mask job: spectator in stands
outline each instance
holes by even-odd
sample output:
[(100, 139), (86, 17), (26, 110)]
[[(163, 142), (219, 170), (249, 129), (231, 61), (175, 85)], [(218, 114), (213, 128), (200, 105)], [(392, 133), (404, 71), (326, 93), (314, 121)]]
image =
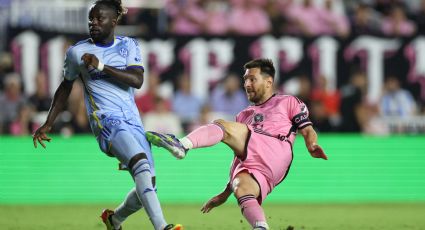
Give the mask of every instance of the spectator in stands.
[[(377, 11), (383, 15), (387, 16), (387, 15), (391, 14), (392, 9), (394, 5), (404, 6), (404, 2), (407, 0), (373, 0), (372, 3), (373, 4), (372, 7)], [(408, 0), (411, 1), (413, 0)]]
[(237, 4), (233, 5), (229, 16), (230, 32), (231, 32), (237, 35), (253, 36), (258, 35), (262, 35), (270, 32), (272, 30), (270, 20), (265, 10), (256, 4), (255, 0), (241, 0), (241, 4)]
[(209, 104), (204, 104), (201, 109), (200, 114), (198, 120), (194, 121), (189, 125), (187, 129), (187, 133), (190, 132), (203, 125), (209, 124), (210, 123), (216, 119), (222, 118), (220, 117), (215, 116), (215, 113), (213, 113)]
[(33, 105), (36, 112), (44, 112), (49, 110), (51, 105), (52, 99), (49, 94), (49, 91), (47, 87), (47, 77), (43, 71), (39, 71), (36, 76), (35, 78), (36, 92), (32, 95), (29, 98), (29, 102)]
[(307, 36), (315, 36), (319, 34), (320, 30), (320, 19), (319, 21), (320, 15), (320, 10), (312, 2), (312, 0), (303, 0), (302, 4), (298, 4), (291, 2), (283, 13), (285, 14), (289, 22), (287, 30), (287, 33), (291, 34)]
[(384, 93), (381, 99), (380, 104), (380, 111), (382, 116), (386, 116), (407, 117), (412, 116), (417, 114), (417, 106), (415, 101), (411, 93), (406, 90), (401, 88), (400, 81), (396, 76), (390, 76), (385, 80), (384, 89)]
[(315, 83), (315, 86), (312, 93), (312, 99), (311, 103), (314, 104), (314, 103), (318, 104), (320, 109), (323, 107), (325, 113), (335, 130), (339, 126), (341, 121), (340, 118), (340, 94), (338, 90), (332, 90), (328, 89), (327, 80), (325, 76), (319, 76)]
[(147, 113), (142, 116), (145, 130), (149, 130), (159, 132), (166, 133), (183, 134), (182, 124), (178, 116), (170, 111), (167, 101), (163, 98), (158, 96), (155, 99), (155, 109)]
[(171, 32), (178, 35), (197, 35), (202, 34), (204, 30), (203, 26), (206, 18), (206, 14), (204, 10), (200, 4), (200, 0), (170, 0), (166, 5), (167, 9), (167, 13), (171, 19)]
[(314, 125), (314, 129), (318, 132), (331, 132), (337, 130), (335, 129), (337, 128), (332, 125), (330, 120), (323, 102), (318, 100), (313, 100), (311, 103), (310, 112), (310, 116), (309, 116), (311, 121)]
[(228, 18), (229, 8), (230, 7), (228, 2), (224, 0), (205, 0), (204, 7), (206, 14), (206, 18), (204, 24), (205, 33), (209, 35), (227, 35), (229, 28)]
[(22, 88), (20, 75), (16, 73), (8, 73), (4, 79), (4, 91), (2, 94), (0, 91), (0, 126), (2, 129), (0, 133), (9, 132), (8, 128), (11, 122), (15, 120), (18, 115), (19, 108), (27, 103), (27, 99), (22, 93)]
[(285, 33), (285, 30), (288, 25), (288, 21), (286, 17), (287, 8), (292, 0), (282, 0), (280, 1), (268, 1), (268, 2), (265, 7), (267, 13), (269, 17), (272, 29), (271, 29), (273, 33), (279, 35)]
[(29, 102), (34, 111), (33, 112), (32, 120), (31, 121), (35, 129), (34, 130), (40, 126), (44, 121), (47, 117), (48, 112), (50, 108), (51, 102), (52, 104), (52, 99), (49, 94), (49, 91), (47, 85), (47, 77), (43, 71), (39, 71), (36, 76), (35, 79), (36, 92), (32, 95), (29, 98)]
[(330, 35), (342, 37), (347, 37), (349, 34), (350, 30), (349, 25), (349, 21), (345, 14), (346, 13), (337, 13), (333, 8), (333, 0), (325, 0), (324, 7), (320, 12), (320, 17), (321, 21), (323, 21), (322, 31), (320, 31), (320, 34), (325, 35)]
[[(160, 82), (160, 76), (156, 73), (154, 71), (150, 71), (148, 76), (146, 77), (148, 78), (147, 85), (148, 83), (147, 91), (145, 92), (141, 95), (136, 97), (135, 102), (139, 110), (140, 114), (144, 114), (153, 111), (155, 108), (155, 99), (158, 95), (158, 93)], [(165, 102), (169, 110), (171, 107), (170, 103), (167, 99)]]
[(190, 124), (194, 121), (199, 119), (200, 111), (203, 105), (202, 100), (196, 96), (192, 94), (191, 90), (191, 86), (190, 77), (186, 74), (181, 74), (177, 79), (177, 84), (178, 88), (172, 100), (172, 111), (176, 113), (182, 122), (183, 128), (186, 133)]
[(18, 136), (25, 135), (29, 135), (39, 126), (35, 126), (33, 122), (31, 121), (33, 116), (34, 109), (32, 105), (28, 104), (20, 104), (18, 108), (17, 117), (13, 120), (9, 126), (9, 133), (12, 135)]
[(213, 112), (218, 112), (224, 115), (223, 119), (230, 120), (234, 120), (237, 114), (249, 105), (246, 95), (244, 91), (241, 87), (241, 78), (235, 74), (232, 73), (223, 79), (222, 83), (216, 86), (213, 90), (211, 94), (210, 103)]
[(422, 35), (425, 34), (425, 0), (421, 0), (421, 2), (419, 10), (416, 12), (415, 21), (417, 24), (418, 31), (417, 32)]
[(333, 116), (338, 114), (339, 113), (340, 103), (340, 95), (338, 90), (332, 90), (328, 89), (328, 85), (327, 80), (325, 76), (319, 76), (317, 80), (316, 81), (315, 86), (312, 93), (312, 99), (314, 100), (318, 100), (322, 101), (326, 109), (326, 111), (329, 116)]
[(362, 130), (362, 126), (361, 121), (363, 120), (360, 116), (364, 115), (362, 112), (365, 105), (365, 99), (367, 91), (367, 78), (364, 72), (356, 72), (351, 75), (349, 83), (341, 88), (341, 106), (340, 110), (342, 122), (341, 121), (340, 131), (345, 132), (359, 132)]
[(74, 83), (72, 90), (68, 99), (67, 108), (59, 115), (54, 124), (53, 129), (54, 132), (58, 132), (64, 136), (70, 136), (76, 133), (87, 133), (91, 132), (89, 125), (88, 118), (87, 119), (85, 104), (83, 98), (83, 93), (84, 89), (82, 83), (78, 80)]
[(303, 0), (301, 4), (293, 3), (288, 6), (286, 13), (289, 21), (287, 32), (291, 34), (307, 36), (316, 36), (320, 34), (322, 30), (323, 23), (321, 20), (321, 9), (316, 6), (311, 0)]
[(384, 19), (382, 25), (382, 30), (383, 34), (390, 36), (409, 36), (413, 35), (416, 31), (416, 25), (411, 21), (407, 19), (404, 11), (402, 7), (397, 5), (391, 9), (389, 16)]
[(365, 4), (359, 4), (355, 7), (353, 15), (351, 19), (351, 30), (352, 34), (357, 35), (376, 35), (381, 34), (381, 26), (380, 17), (369, 5)]
[(163, 17), (159, 14), (162, 12), (161, 9), (151, 8), (140, 8), (135, 16), (135, 22), (131, 24), (135, 24), (139, 26), (140, 31), (143, 36), (154, 36), (159, 34), (160, 33), (164, 32), (164, 24), (161, 28), (160, 21), (160, 17)]
[(11, 54), (6, 52), (0, 52), (0, 90), (3, 90), (4, 88), (4, 84), (3, 86), (4, 80), (4, 79), (8, 73), (11, 73), (13, 69), (13, 67), (12, 63), (13, 63)]
[(306, 75), (302, 75), (298, 77), (298, 82), (299, 86), (298, 91), (295, 95), (302, 101), (306, 104), (307, 108), (310, 108), (311, 100), (311, 95), (312, 91), (311, 82), (308, 76)]

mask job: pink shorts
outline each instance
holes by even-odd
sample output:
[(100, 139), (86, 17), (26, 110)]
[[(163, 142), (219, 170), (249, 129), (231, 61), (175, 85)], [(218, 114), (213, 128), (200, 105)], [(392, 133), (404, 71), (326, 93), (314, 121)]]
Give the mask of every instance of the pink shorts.
[(236, 166), (232, 172), (230, 172), (232, 182), (237, 174), (243, 171), (249, 172), (255, 179), (258, 183), (260, 188), (260, 196), (257, 198), (260, 204), (264, 201), (267, 196), (274, 188), (277, 185), (285, 178), (292, 162), (293, 157), (291, 144), (289, 142), (280, 140), (276, 138), (255, 132), (248, 124), (250, 132), (247, 143), (246, 150), (246, 159), (239, 159), (240, 163)]

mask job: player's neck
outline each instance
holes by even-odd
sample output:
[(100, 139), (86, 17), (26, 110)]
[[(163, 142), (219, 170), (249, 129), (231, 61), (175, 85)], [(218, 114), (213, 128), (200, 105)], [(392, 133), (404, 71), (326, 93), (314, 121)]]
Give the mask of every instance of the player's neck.
[(93, 42), (97, 45), (105, 46), (109, 46), (109, 45), (113, 44), (113, 43), (115, 39), (115, 35), (113, 34), (110, 35), (104, 39), (102, 40), (93, 40)]

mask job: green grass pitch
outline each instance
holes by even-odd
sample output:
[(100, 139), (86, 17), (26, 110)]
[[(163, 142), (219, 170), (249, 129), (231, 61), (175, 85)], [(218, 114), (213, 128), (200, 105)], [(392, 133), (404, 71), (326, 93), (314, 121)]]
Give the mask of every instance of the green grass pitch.
[[(320, 142), (329, 157), (328, 161), (314, 159), (310, 157), (301, 138), (294, 144), (294, 160), (287, 178), (268, 196), (263, 206), (272, 230), (286, 230), (290, 224), (297, 230), (425, 230), (425, 135), (377, 137), (360, 135), (330, 134), (320, 136)], [(128, 172), (117, 171), (117, 159), (105, 157), (99, 150), (96, 142), (92, 136), (76, 136), (70, 139), (56, 136), (46, 149), (33, 149), (31, 137), (14, 137), (0, 136), (0, 230), (105, 230), (99, 216), (103, 208), (115, 208), (134, 185)], [(213, 210), (208, 214), (201, 214), (201, 204), (222, 190), (228, 179), (228, 172), (232, 156), (227, 146), (221, 144), (214, 147), (194, 150), (183, 160), (178, 161), (163, 149), (153, 148), (157, 180), (158, 194), (168, 223), (182, 223), (186, 230), (251, 230), (242, 216), (233, 195), (226, 204)], [(145, 214), (143, 210), (128, 219), (123, 226), (123, 230), (148, 230), (153, 228)]]
[[(295, 230), (398, 230), (402, 229), (411, 230), (425, 229), (425, 220), (423, 215), (425, 211), (425, 203), (416, 204), (412, 203), (396, 203), (378, 204), (265, 204), (265, 210), (272, 230), (286, 230), (288, 225), (294, 226)], [(111, 207), (115, 205), (101, 205), (0, 205), (0, 229), (7, 230), (70, 230), (83, 229), (98, 230), (105, 229), (99, 217), (101, 210), (106, 207)], [(238, 207), (234, 204), (227, 204), (217, 208), (208, 214), (202, 214), (199, 210), (201, 205), (187, 205), (169, 204), (163, 206), (166, 217), (169, 222), (179, 223), (183, 224), (186, 230), (228, 230), (251, 229), (243, 218)], [(144, 211), (140, 211), (127, 219), (123, 226), (123, 230), (153, 229)]]

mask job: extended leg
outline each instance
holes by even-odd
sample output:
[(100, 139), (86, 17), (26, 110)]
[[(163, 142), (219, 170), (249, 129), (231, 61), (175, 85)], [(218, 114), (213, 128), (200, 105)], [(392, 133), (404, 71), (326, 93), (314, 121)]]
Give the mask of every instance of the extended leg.
[(146, 136), (149, 141), (156, 146), (163, 147), (169, 151), (175, 156), (180, 159), (184, 157), (189, 149), (196, 148), (206, 147), (214, 145), (222, 141), (222, 142), (226, 144), (231, 148), (232, 148), (236, 155), (242, 156), (244, 153), (246, 143), (249, 133), (249, 131), (245, 124), (220, 120), (216, 120), (214, 123), (202, 126), (190, 133), (185, 137), (181, 138), (180, 140), (169, 134), (162, 134), (154, 132), (146, 132)]

